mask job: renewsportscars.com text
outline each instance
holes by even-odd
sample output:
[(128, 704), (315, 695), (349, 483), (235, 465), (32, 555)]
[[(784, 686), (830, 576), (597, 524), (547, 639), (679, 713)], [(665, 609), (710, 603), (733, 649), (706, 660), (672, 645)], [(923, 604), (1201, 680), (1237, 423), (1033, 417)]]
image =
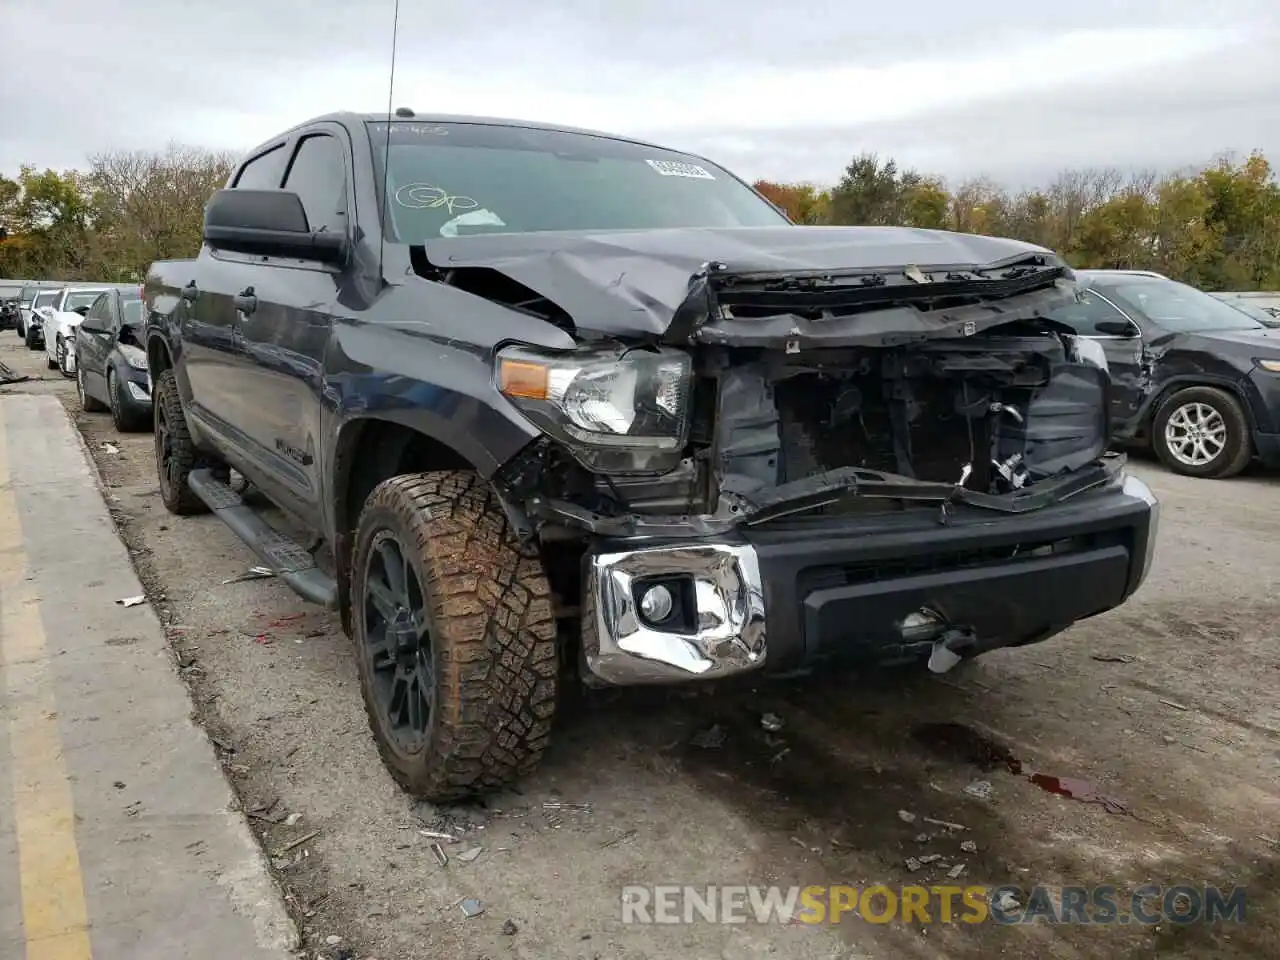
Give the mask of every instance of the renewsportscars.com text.
[(863, 887), (851, 885), (791, 887), (743, 885), (697, 886), (678, 885), (628, 886), (621, 891), (621, 920), (630, 924), (754, 923), (807, 924), (837, 923), (849, 915), (874, 923), (984, 923), (1013, 924), (1039, 921), (1072, 924), (1129, 924), (1245, 922), (1246, 889), (1184, 884), (1165, 887), (1146, 883), (1126, 892), (1113, 885), (1063, 886), (910, 885), (893, 887), (878, 884)]

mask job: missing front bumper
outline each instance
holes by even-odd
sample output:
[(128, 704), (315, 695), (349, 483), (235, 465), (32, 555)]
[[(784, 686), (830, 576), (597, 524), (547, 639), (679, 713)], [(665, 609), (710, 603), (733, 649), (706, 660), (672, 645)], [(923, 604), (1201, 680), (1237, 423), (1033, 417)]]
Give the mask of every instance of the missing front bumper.
[[(704, 544), (693, 546), (646, 547), (630, 551), (589, 553), (584, 562), (585, 608), (583, 614), (583, 648), (588, 674), (607, 684), (630, 685), (723, 677), (762, 668), (766, 658), (766, 637), (763, 586), (755, 550), (748, 545)], [(639, 602), (644, 590), (665, 583), (678, 597), (670, 626), (647, 623)]]

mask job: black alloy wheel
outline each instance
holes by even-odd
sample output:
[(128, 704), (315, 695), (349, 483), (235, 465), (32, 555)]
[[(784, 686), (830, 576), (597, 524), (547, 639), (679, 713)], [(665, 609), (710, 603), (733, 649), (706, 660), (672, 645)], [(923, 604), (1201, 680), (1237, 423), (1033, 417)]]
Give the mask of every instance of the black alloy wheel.
[(361, 576), (358, 615), (364, 616), (365, 643), (362, 653), (367, 659), (373, 695), (385, 725), (384, 730), (398, 750), (411, 754), (421, 751), (433, 728), (436, 680), (435, 659), (426, 600), (419, 576), (395, 532), (384, 528), (375, 533)]
[(156, 404), (155, 409), (154, 434), (159, 483), (163, 499), (167, 502), (177, 499), (180, 487), (184, 482), (182, 463), (174, 445), (174, 436), (167, 412), (163, 404)]

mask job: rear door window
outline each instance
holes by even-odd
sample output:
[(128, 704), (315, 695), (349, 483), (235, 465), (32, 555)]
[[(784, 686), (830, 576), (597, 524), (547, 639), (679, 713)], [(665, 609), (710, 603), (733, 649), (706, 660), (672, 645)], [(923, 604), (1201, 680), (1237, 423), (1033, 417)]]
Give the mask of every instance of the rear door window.
[(235, 181), (233, 186), (237, 188), (254, 189), (276, 189), (280, 188), (288, 155), (282, 145), (265, 152), (252, 159), (242, 168)]

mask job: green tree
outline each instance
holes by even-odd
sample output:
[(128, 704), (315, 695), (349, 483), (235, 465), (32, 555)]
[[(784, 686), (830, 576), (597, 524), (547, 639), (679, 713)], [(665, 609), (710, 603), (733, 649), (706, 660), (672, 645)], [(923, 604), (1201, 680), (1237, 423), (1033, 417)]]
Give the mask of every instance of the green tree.
[(95, 154), (90, 160), (90, 170), (85, 179), (96, 214), (98, 227), (94, 247), (94, 268), (103, 279), (130, 280), (143, 278), (149, 264), (158, 259), (194, 257), (200, 249), (204, 207), (211, 194), (224, 185), (235, 163), (232, 155), (172, 144), (163, 151), (123, 151)]
[(908, 220), (908, 195), (924, 183), (924, 177), (912, 170), (900, 171), (893, 159), (882, 162), (875, 153), (862, 153), (851, 160), (838, 184), (831, 191), (831, 214), (833, 223), (861, 225), (886, 225), (903, 224)]

